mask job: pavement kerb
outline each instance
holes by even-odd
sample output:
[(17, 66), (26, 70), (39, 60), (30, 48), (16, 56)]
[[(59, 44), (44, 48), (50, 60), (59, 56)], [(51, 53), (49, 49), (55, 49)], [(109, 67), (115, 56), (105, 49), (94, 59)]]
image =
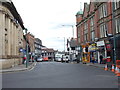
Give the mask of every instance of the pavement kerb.
[[(104, 70), (104, 67), (101, 67), (94, 64), (86, 64), (86, 65), (95, 67), (100, 68)], [(111, 69), (106, 70), (109, 71), (111, 71)]]
[(36, 62), (35, 62), (29, 66), (27, 67), (29, 68), (24, 68), (11, 70), (4, 70), (0, 71), (0, 73), (4, 73), (15, 72), (24, 71), (29, 70), (33, 68), (34, 68), (34, 67), (36, 64)]

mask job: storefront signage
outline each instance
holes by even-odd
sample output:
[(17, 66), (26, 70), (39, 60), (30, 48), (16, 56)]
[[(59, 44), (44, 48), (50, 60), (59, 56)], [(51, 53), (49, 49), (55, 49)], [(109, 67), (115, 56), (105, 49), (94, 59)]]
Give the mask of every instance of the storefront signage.
[(109, 44), (106, 45), (107, 51), (111, 51), (111, 45)]
[(105, 45), (104, 41), (99, 41), (98, 43), (97, 41), (97, 46), (104, 46)]
[(90, 45), (88, 49), (89, 51), (90, 52), (98, 50), (98, 48), (94, 45)]

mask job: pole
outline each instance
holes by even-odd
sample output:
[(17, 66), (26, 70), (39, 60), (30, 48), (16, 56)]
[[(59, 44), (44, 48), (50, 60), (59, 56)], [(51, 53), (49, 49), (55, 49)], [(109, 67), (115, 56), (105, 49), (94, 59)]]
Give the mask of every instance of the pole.
[[(26, 37), (26, 69), (28, 66), (28, 45), (27, 40), (27, 36)], [(26, 36), (27, 34), (27, 29), (25, 29), (25, 30)]]
[(72, 25), (73, 37), (74, 39), (74, 26)]
[(64, 38), (64, 53), (65, 51), (65, 36)]
[(113, 53), (114, 53), (113, 56), (113, 63), (116, 64), (116, 41), (115, 30), (115, 26), (114, 23), (115, 25), (115, 20), (114, 15), (115, 17), (114, 10), (115, 6), (114, 5), (115, 2), (112, 2), (112, 22), (113, 34), (113, 48), (114, 46)]

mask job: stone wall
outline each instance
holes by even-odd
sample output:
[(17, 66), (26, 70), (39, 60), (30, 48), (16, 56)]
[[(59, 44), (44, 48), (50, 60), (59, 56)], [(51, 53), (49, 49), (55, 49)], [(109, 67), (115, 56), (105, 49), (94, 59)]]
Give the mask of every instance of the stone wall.
[(0, 69), (7, 69), (18, 65), (22, 64), (22, 58), (18, 59), (0, 59)]

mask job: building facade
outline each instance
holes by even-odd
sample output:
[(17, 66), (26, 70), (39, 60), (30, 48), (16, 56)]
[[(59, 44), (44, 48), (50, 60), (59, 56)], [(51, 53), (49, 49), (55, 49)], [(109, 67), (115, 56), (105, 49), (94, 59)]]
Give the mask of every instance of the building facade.
[(11, 0), (4, 0), (4, 3), (3, 1), (2, 3), (3, 0), (0, 0), (0, 23), (1, 21), (0, 26), (0, 50), (1, 48), (0, 53), (0, 65), (1, 65), (0, 69), (9, 68), (15, 65), (21, 64), (22, 60), (22, 55), (20, 51), (18, 50), (23, 47), (23, 33), (24, 27), (23, 22), (13, 3)]
[(51, 48), (48, 48), (44, 46), (41, 48), (42, 52), (42, 57), (44, 61), (54, 61), (55, 57), (55, 50)]
[(40, 57), (41, 57), (41, 53), (42, 53), (41, 49), (42, 45), (42, 41), (38, 38), (35, 38), (35, 55), (39, 56)]
[(25, 35), (25, 36), (28, 43), (28, 51), (30, 55), (31, 57), (31, 55), (34, 56), (35, 54), (35, 36), (29, 32)]
[[(90, 4), (85, 3), (83, 12), (81, 11), (79, 11), (76, 15), (76, 20), (77, 26), (76, 24), (77, 30), (77, 42), (81, 52), (80, 53), (82, 61), (90, 62), (92, 57), (95, 57), (96, 62), (100, 63), (99, 55), (100, 56), (102, 54), (104, 58), (104, 60), (107, 60), (107, 62), (115, 62), (115, 59), (119, 59), (117, 54), (119, 53), (119, 47), (118, 45), (119, 39), (116, 38), (119, 38), (119, 28), (120, 26), (117, 24), (120, 24), (119, 17), (120, 12), (119, 14), (120, 9), (119, 4), (120, 6), (120, 1), (118, 2), (110, 2), (109, 1), (107, 2), (90, 2)], [(116, 50), (115, 53), (114, 53), (113, 48), (117, 49)], [(115, 54), (116, 54), (116, 57), (114, 58), (113, 54)], [(114, 36), (116, 36), (114, 41)], [(114, 46), (112, 46), (113, 44), (114, 43)], [(117, 42), (114, 42), (115, 40)]]

